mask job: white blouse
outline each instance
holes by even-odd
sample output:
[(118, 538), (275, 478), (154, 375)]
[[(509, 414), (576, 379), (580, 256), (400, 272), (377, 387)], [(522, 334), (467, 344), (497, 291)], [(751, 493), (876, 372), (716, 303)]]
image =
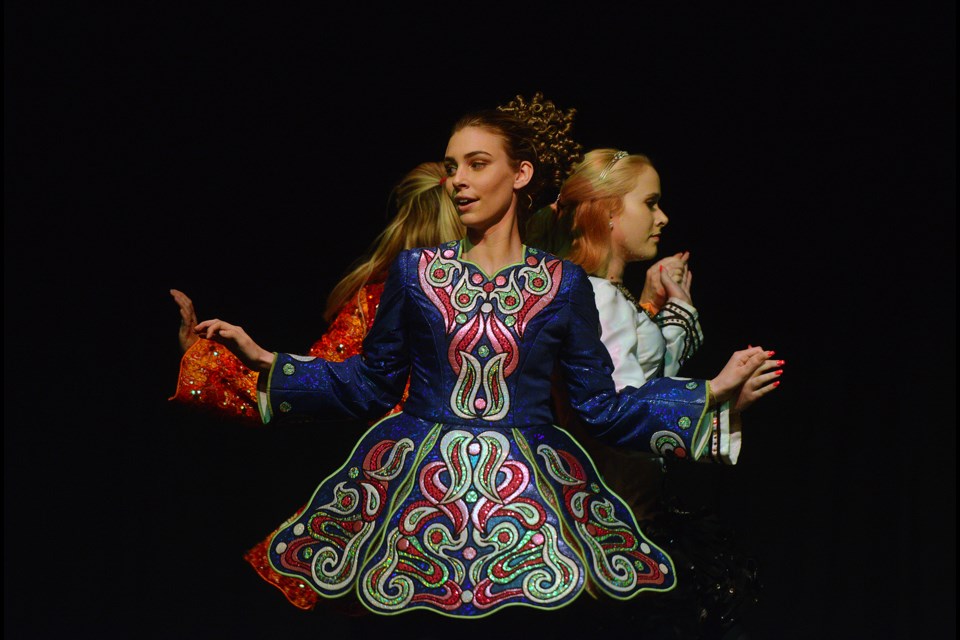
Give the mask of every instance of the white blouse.
[[(627, 386), (639, 387), (652, 378), (665, 376), (676, 377), (681, 365), (689, 359), (703, 342), (703, 334), (697, 310), (691, 305), (677, 298), (670, 298), (654, 321), (627, 298), (609, 280), (591, 276), (589, 279), (593, 287), (601, 325), (601, 339), (608, 350), (614, 365), (613, 380), (618, 391)], [(714, 425), (710, 452), (699, 459), (735, 465), (739, 455), (741, 443), (740, 423), (738, 419), (731, 420), (729, 403), (724, 403), (713, 417)]]

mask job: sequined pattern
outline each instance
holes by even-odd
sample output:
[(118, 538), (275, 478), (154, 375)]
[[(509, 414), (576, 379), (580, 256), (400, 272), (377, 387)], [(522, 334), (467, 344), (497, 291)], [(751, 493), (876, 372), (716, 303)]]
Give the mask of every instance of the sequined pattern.
[(511, 396), (506, 380), (517, 368), (519, 361), (518, 344), (528, 323), (554, 299), (562, 278), (562, 268), (560, 259), (543, 260), (534, 255), (526, 256), (523, 267), (497, 274), (492, 279), (458, 259), (456, 250), (450, 246), (435, 251), (423, 250), (418, 270), (421, 289), (443, 318), (448, 343), (447, 354), (448, 364), (458, 378), (450, 396), (450, 405), (457, 418), (468, 419), (479, 418), (493, 422), (508, 414), (511, 408)]
[(247, 423), (260, 424), (256, 400), (256, 389), (258, 374), (245, 367), (236, 357), (220, 344), (210, 340), (200, 339), (192, 345), (182, 357), (176, 391), (170, 400), (190, 405), (200, 410), (226, 417), (237, 418)]
[(363, 340), (373, 323), (383, 289), (383, 283), (367, 285), (361, 288), (354, 300), (344, 306), (325, 333), (311, 348), (310, 355), (330, 361), (338, 362), (361, 352)]

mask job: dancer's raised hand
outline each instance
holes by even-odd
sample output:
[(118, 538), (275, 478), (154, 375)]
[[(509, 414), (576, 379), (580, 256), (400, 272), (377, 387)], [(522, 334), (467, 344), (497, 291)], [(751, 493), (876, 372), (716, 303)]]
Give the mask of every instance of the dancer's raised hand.
[(658, 310), (662, 308), (670, 295), (664, 286), (662, 279), (665, 276), (679, 285), (683, 283), (687, 269), (687, 262), (689, 258), (689, 252), (681, 252), (661, 259), (654, 263), (647, 269), (644, 286), (638, 301), (641, 305), (649, 305)]
[[(677, 298), (693, 306), (691, 290), (692, 284), (692, 272), (689, 268), (688, 262), (684, 261), (679, 268), (662, 268), (660, 272), (660, 280), (661, 286), (665, 294), (665, 300), (671, 298)], [(689, 256), (689, 252), (685, 255)]]
[(183, 352), (185, 352), (199, 339), (192, 329), (198, 324), (198, 319), (191, 299), (182, 292), (171, 288), (170, 293), (179, 307), (181, 319), (178, 335), (180, 345)]

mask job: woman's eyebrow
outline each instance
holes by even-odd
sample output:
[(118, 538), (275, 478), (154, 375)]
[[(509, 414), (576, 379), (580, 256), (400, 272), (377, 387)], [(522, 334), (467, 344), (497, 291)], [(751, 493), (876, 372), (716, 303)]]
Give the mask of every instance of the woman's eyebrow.
[[(484, 155), (493, 157), (491, 153), (481, 150), (475, 150), (477, 151), (472, 151), (465, 154), (464, 158), (469, 159), (474, 157), (478, 155)], [(455, 162), (455, 160), (451, 157), (448, 156), (444, 158), (444, 162)]]

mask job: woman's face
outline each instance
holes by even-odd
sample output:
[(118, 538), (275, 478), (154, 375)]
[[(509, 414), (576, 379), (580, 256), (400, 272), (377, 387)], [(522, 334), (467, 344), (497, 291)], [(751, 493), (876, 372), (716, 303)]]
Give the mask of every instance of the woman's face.
[(521, 162), (519, 167), (514, 168), (504, 148), (502, 138), (498, 135), (480, 127), (467, 127), (453, 134), (448, 143), (444, 161), (448, 176), (446, 187), (450, 189), (462, 223), (468, 228), (485, 229), (501, 221), (507, 213), (515, 208), (516, 196), (515, 191), (527, 184), (532, 176), (532, 167), (529, 162)]
[(635, 188), (623, 197), (623, 211), (614, 219), (611, 234), (612, 249), (615, 255), (625, 263), (651, 259), (656, 256), (661, 232), (669, 220), (658, 204), (661, 196), (659, 176), (653, 168), (648, 166), (638, 176)]

